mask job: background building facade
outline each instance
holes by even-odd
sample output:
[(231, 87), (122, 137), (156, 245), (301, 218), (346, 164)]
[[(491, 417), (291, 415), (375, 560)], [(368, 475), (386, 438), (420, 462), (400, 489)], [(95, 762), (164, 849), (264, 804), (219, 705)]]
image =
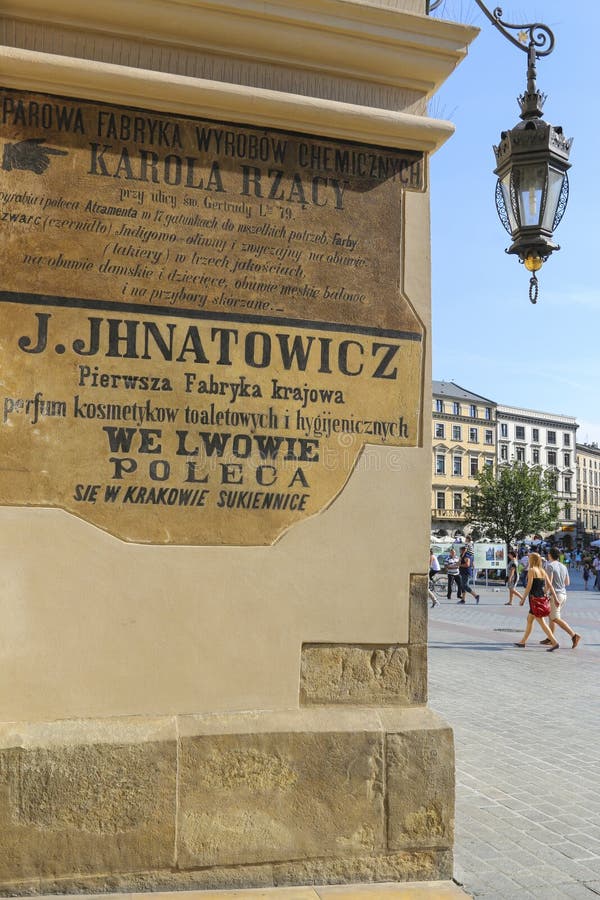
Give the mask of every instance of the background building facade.
[(574, 417), (537, 411), (499, 404), (497, 408), (498, 464), (520, 461), (532, 466), (538, 465), (552, 473), (560, 507), (559, 518), (560, 536), (575, 538), (577, 515), (576, 468), (576, 434), (578, 425)]
[(453, 382), (432, 381), (432, 430), (433, 436), (431, 529), (435, 532), (444, 530), (451, 536), (464, 531), (469, 503), (468, 489), (476, 486), (475, 475), (485, 466), (501, 465), (516, 461), (551, 471), (559, 504), (559, 520), (555, 537), (567, 546), (600, 536), (600, 447), (595, 444), (577, 444), (576, 438), (578, 425), (574, 417), (500, 404), (466, 389)]
[(496, 454), (496, 403), (467, 390), (452, 382), (432, 381), (433, 446), (432, 479), (432, 531), (445, 530), (450, 534), (464, 529), (468, 504), (468, 489), (476, 484), (474, 476), (486, 465), (494, 466)]
[(597, 540), (600, 536), (600, 447), (596, 444), (576, 444), (577, 458), (577, 516), (578, 536), (584, 540)]

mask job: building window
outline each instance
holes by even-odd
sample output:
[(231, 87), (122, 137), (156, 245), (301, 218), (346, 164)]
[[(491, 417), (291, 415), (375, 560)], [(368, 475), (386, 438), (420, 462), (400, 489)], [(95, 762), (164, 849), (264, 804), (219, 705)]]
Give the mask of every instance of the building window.
[(472, 404), (470, 406), (470, 417), (475, 418), (477, 418), (477, 409), (476, 405)]
[(492, 409), (489, 407), (485, 407), (485, 417), (488, 421), (492, 419)]
[(462, 438), (462, 431), (461, 426), (453, 425), (452, 428), (452, 439), (455, 441), (460, 441)]
[(550, 479), (550, 481), (551, 489), (556, 492), (558, 491), (558, 477), (553, 475)]
[(445, 425), (442, 423), (435, 423), (435, 437), (443, 439), (445, 438)]
[(517, 447), (516, 450), (516, 460), (519, 462), (525, 462), (525, 448), (521, 447)]
[(443, 413), (444, 411), (444, 403), (441, 399), (436, 399), (435, 403), (436, 407), (436, 412)]
[(436, 504), (437, 510), (445, 510), (445, 492), (439, 490), (436, 495)]
[(570, 453), (568, 452), (564, 452), (563, 455), (563, 463), (565, 467), (570, 467)]
[(583, 503), (586, 504), (587, 504), (587, 489), (585, 486), (583, 489)]
[(453, 475), (458, 476), (462, 475), (462, 456), (457, 454), (453, 458)]
[(508, 461), (508, 446), (503, 444), (500, 448), (500, 459), (503, 461)]
[(571, 477), (564, 477), (564, 492), (567, 493), (571, 493), (571, 489), (572, 481)]
[(485, 429), (485, 444), (489, 444), (487, 445), (493, 444), (494, 440), (493, 439), (493, 430), (489, 429)]
[(444, 454), (436, 454), (436, 475), (445, 475), (445, 458)]
[(550, 466), (556, 466), (557, 456), (556, 452), (554, 451), (548, 451), (547, 454), (547, 464)]
[(515, 426), (515, 436), (516, 440), (525, 440), (525, 427), (523, 426), (517, 426), (519, 425)]
[(453, 497), (454, 511), (460, 511), (463, 509), (462, 502), (462, 494), (458, 492), (454, 493)]
[(556, 444), (556, 432), (554, 431), (547, 431), (547, 443), (550, 444)]
[(567, 520), (571, 520), (572, 516), (571, 504), (566, 504), (564, 510), (565, 519)]
[(494, 462), (493, 458), (489, 457), (487, 457), (484, 462), (485, 467), (493, 467), (494, 463)]
[(533, 428), (532, 431), (532, 441), (535, 442), (539, 442), (539, 429), (537, 428)]
[(475, 476), (478, 472), (478, 459), (474, 456), (470, 456), (470, 475)]
[(540, 453), (538, 449), (533, 449), (532, 452), (532, 461), (534, 465), (538, 465), (540, 461)]
[(570, 446), (570, 434), (568, 433), (563, 433), (563, 442), (564, 446)]
[(478, 429), (472, 426), (469, 430), (469, 441), (473, 443), (478, 443)]
[(459, 403), (454, 401), (453, 406), (453, 412), (456, 416), (461, 414), (461, 408)]
[(508, 438), (508, 424), (506, 423), (501, 423), (500, 428), (500, 433), (501, 437), (506, 438)]

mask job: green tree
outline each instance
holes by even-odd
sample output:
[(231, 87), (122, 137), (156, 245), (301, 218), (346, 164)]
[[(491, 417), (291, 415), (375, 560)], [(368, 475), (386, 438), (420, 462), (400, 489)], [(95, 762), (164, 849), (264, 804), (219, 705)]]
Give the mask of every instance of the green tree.
[(524, 461), (500, 465), (496, 470), (487, 466), (476, 474), (477, 486), (469, 489), (470, 497), (469, 521), (478, 523), (490, 537), (498, 537), (509, 546), (535, 532), (554, 530), (557, 524), (559, 509), (556, 493), (554, 478), (550, 472), (545, 472), (539, 467), (529, 467)]

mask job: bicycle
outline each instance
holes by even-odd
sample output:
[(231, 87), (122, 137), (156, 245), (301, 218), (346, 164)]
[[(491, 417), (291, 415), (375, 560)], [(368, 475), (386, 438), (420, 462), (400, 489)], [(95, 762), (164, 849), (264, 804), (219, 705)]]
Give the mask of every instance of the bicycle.
[(429, 589), (438, 596), (445, 596), (447, 593), (447, 575), (440, 572), (429, 579)]

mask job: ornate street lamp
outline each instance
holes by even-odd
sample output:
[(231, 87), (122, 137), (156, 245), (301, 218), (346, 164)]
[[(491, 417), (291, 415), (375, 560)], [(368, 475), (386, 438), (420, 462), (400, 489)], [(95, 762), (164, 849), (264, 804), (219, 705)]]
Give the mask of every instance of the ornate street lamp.
[[(474, 0), (491, 23), (512, 43), (528, 54), (527, 89), (518, 99), (521, 110), (521, 121), (511, 130), (502, 132), (500, 142), (494, 149), (497, 167), (494, 171), (498, 178), (495, 197), (498, 215), (513, 242), (506, 252), (517, 256), (531, 274), (529, 296), (532, 303), (536, 303), (538, 298), (537, 272), (552, 252), (561, 248), (551, 238), (562, 218), (568, 201), (569, 187), (567, 172), (572, 139), (565, 138), (561, 127), (551, 125), (542, 119), (543, 105), (547, 97), (536, 88), (536, 62), (538, 58), (549, 55), (554, 48), (555, 40), (551, 29), (540, 23), (517, 25), (502, 21), (503, 11), (498, 7), (491, 13), (480, 0)], [(430, 0), (426, 8), (428, 13), (439, 7), (444, 0)], [(516, 39), (511, 31), (519, 33)]]

